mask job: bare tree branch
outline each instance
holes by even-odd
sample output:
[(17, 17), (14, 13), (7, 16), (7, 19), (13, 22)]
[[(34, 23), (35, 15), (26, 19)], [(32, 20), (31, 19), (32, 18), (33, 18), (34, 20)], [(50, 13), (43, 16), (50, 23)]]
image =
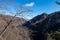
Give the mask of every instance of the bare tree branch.
[[(0, 33), (1, 36), (7, 28), (11, 23), (14, 20), (15, 17), (21, 14), (24, 14), (25, 12), (32, 12), (33, 11), (28, 9), (27, 10), (24, 10), (21, 8), (21, 10), (17, 9), (16, 14), (11, 18), (11, 20), (8, 22), (4, 29), (2, 30), (2, 32)], [(22, 10), (22, 11), (21, 10)]]

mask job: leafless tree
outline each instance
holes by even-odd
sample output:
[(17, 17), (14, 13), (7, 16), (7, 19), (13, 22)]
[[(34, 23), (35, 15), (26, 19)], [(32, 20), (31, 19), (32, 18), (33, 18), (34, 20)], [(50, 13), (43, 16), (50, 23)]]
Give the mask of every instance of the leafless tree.
[[(14, 11), (15, 9), (15, 14), (7, 24), (0, 34), (0, 37), (4, 32), (14, 19), (15, 17), (19, 15), (20, 17), (20, 14), (23, 18), (24, 16), (21, 15), (24, 14), (26, 11), (26, 13), (31, 12), (32, 12), (32, 10), (25, 8), (21, 5), (22, 6), (13, 7)], [(10, 13), (14, 13), (12, 12), (11, 12), (7, 6), (3, 4), (0, 4), (0, 10), (4, 10), (9, 12)]]

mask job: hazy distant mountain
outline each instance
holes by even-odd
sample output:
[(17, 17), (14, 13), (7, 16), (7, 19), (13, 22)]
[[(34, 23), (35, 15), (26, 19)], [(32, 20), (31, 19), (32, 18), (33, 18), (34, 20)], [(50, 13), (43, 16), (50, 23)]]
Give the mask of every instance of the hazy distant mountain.
[[(44, 13), (35, 17), (29, 21), (24, 24), (24, 26), (28, 27), (29, 29), (33, 31), (32, 34), (31, 34), (33, 39), (36, 40), (47, 40), (47, 33), (55, 32), (56, 31), (60, 29), (60, 11), (58, 12), (56, 12), (49, 14)], [(49, 39), (48, 38), (48, 40), (49, 40)], [(52, 40), (52, 39), (51, 38), (51, 40)]]

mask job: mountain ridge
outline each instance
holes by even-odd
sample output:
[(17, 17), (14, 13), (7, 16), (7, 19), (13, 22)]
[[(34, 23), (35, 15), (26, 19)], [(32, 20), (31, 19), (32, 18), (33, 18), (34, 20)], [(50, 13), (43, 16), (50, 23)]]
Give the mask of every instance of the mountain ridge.
[[(47, 35), (50, 34), (60, 29), (60, 11), (56, 12), (54, 12), (50, 14), (42, 13), (44, 14), (38, 15), (32, 19), (28, 21), (27, 21), (24, 19), (16, 17), (14, 19), (11, 23), (3, 33), (0, 37), (0, 40), (54, 40), (52, 38)], [(12, 16), (0, 15), (0, 32), (4, 29), (8, 22), (11, 20)]]
[[(39, 15), (33, 18), (33, 19), (25, 23), (24, 26), (27, 26), (29, 29), (33, 31), (32, 33), (33, 36), (32, 36), (34, 40), (47, 40), (47, 35), (50, 34), (51, 32), (54, 32), (60, 29), (60, 11), (57, 12), (53, 12), (53, 13), (46, 15), (44, 14), (45, 16), (43, 16), (43, 17), (41, 15)], [(40, 20), (42, 20), (41, 22), (39, 22)], [(36, 18), (39, 17), (39, 19)], [(43, 18), (44, 20), (42, 20)], [(32, 23), (31, 21), (33, 21)], [(47, 33), (49, 33), (47, 34)], [(42, 18), (41, 17), (42, 17)], [(36, 19), (36, 20), (35, 19)], [(35, 21), (35, 22), (34, 22)], [(37, 21), (38, 21), (38, 22)], [(36, 22), (37, 22), (37, 23)]]

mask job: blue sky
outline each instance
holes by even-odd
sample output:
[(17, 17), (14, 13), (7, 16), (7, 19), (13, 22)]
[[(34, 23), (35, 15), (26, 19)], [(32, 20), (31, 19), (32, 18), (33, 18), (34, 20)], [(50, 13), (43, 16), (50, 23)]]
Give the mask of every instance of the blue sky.
[[(10, 0), (8, 3), (6, 0), (2, 2), (0, 2), (1, 3), (2, 3), (6, 5), (12, 10), (13, 10), (14, 13), (13, 6), (13, 5), (17, 5), (15, 6), (20, 5), (24, 5), (24, 7), (28, 8), (32, 10), (34, 11), (30, 13), (25, 15), (24, 13), (24, 16), (28, 19), (30, 19), (40, 14), (45, 13), (49, 14), (56, 11), (60, 11), (60, 5), (58, 5), (54, 2), (56, 1), (60, 1), (60, 0)], [(1, 1), (3, 0), (0, 0)], [(8, 14), (8, 13), (7, 12), (7, 14)], [(9, 15), (10, 15), (10, 14), (9, 13)], [(28, 15), (29, 15), (29, 16), (28, 17)]]

